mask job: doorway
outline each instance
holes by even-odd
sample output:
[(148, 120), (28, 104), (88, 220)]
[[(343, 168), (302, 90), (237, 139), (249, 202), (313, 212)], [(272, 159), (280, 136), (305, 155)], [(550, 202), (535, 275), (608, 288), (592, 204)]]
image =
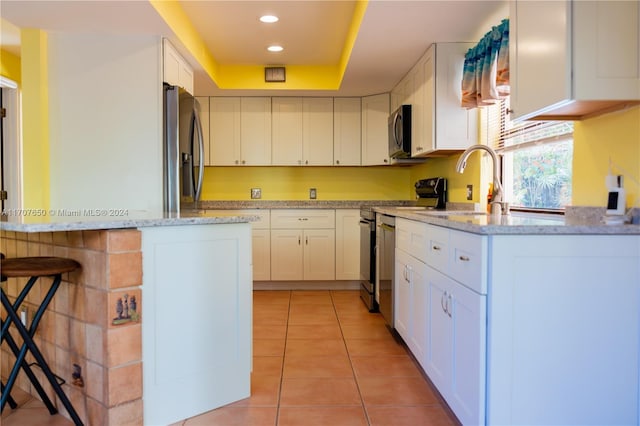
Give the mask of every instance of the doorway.
[(20, 133), (20, 107), (18, 86), (15, 82), (0, 76), (0, 191), (1, 211), (3, 215), (8, 214), (10, 210), (22, 209), (23, 203), (22, 170), (22, 147)]

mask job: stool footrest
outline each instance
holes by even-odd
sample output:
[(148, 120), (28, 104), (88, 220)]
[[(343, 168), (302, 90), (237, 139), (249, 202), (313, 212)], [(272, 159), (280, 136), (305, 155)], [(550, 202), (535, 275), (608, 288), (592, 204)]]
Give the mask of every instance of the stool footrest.
[[(52, 372), (51, 373), (57, 380), (59, 385), (63, 385), (67, 383), (66, 382), (63, 378)], [(36, 362), (31, 362), (33, 363), (28, 364), (30, 368), (31, 367), (35, 366), (38, 367), (41, 371), (45, 372), (44, 371), (40, 365)]]

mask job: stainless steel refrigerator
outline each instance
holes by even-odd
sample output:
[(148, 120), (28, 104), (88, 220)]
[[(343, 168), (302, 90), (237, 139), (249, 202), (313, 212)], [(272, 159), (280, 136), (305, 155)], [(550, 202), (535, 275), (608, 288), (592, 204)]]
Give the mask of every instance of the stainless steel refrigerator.
[(199, 116), (199, 105), (197, 99), (183, 89), (177, 86), (172, 86), (164, 83), (164, 144), (163, 148), (164, 170), (163, 168), (164, 208), (164, 212), (179, 212), (182, 206), (186, 203), (192, 204), (195, 209), (201, 196), (204, 170), (204, 145), (202, 129)]

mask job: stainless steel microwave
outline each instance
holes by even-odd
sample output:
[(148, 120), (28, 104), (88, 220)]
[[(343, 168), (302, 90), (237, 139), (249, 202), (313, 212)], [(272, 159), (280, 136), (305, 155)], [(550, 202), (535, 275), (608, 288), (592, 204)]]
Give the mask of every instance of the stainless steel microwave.
[(389, 158), (396, 159), (407, 158), (411, 157), (411, 105), (402, 105), (389, 116), (388, 123), (389, 145)]

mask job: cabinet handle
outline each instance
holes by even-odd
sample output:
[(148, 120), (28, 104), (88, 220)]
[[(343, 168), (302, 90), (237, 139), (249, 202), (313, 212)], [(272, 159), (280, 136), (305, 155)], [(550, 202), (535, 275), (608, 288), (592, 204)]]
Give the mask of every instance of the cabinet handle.
[(308, 165), (309, 164), (308, 160), (305, 160), (305, 165)]
[(445, 301), (447, 296), (447, 292), (445, 291), (441, 296), (441, 305), (442, 309), (446, 314), (447, 310), (447, 309), (445, 305)]
[(340, 161), (338, 160), (336, 160), (336, 164), (340, 164)]
[(298, 237), (298, 243), (300, 246), (301, 243), (301, 239), (299, 235)]
[(305, 244), (308, 245), (308, 237), (309, 236), (305, 237)]
[(462, 262), (466, 262), (470, 261), (470, 258), (466, 256), (461, 256), (463, 255), (459, 256), (459, 260), (464, 261)]
[(388, 159), (385, 158), (383, 161), (384, 163), (388, 163)]
[(441, 249), (441, 247), (437, 246), (433, 245), (435, 246), (432, 246), (432, 249), (435, 251), (440, 251)]
[(235, 163), (236, 165), (240, 163), (239, 162), (238, 160), (235, 160)]
[(242, 160), (242, 164), (245, 164), (245, 160)]
[(447, 308), (447, 313), (450, 318), (452, 317), (451, 309), (452, 303), (452, 295), (450, 294), (448, 295)]
[(422, 151), (422, 147), (416, 147), (416, 151)]

